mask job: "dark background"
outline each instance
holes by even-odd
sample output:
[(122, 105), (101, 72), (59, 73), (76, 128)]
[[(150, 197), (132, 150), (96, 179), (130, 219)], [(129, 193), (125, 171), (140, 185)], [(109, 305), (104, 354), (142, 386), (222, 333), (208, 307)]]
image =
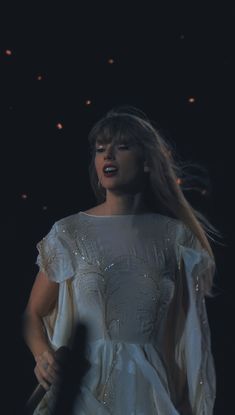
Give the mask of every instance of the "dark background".
[(95, 205), (95, 199), (90, 187), (88, 173), (89, 153), (87, 137), (92, 126), (111, 108), (118, 105), (132, 105), (142, 110), (156, 123), (163, 136), (171, 141), (182, 158), (199, 163), (207, 169), (210, 180), (206, 195), (192, 190), (186, 196), (222, 232), (224, 246), (213, 244), (217, 262), (216, 282), (219, 294), (215, 299), (207, 299), (208, 316), (211, 328), (212, 346), (217, 375), (217, 392), (215, 415), (227, 413), (232, 408), (233, 360), (231, 317), (234, 313), (232, 253), (233, 240), (233, 200), (234, 82), (235, 65), (234, 52), (234, 26), (235, 10), (230, 3), (170, 2), (154, 4), (116, 1), (105, 3), (86, 2), (82, 7), (78, 2), (45, 3), (34, 2), (9, 2), (1, 11), (1, 35), (0, 39), (1, 71), (1, 198), (2, 216), (1, 232), (2, 250), (2, 342), (3, 348), (2, 363), (7, 405), (16, 414), (37, 384), (33, 372), (34, 362), (21, 337), (20, 320), (36, 274), (36, 243), (45, 235), (56, 220), (81, 210), (85, 210)]

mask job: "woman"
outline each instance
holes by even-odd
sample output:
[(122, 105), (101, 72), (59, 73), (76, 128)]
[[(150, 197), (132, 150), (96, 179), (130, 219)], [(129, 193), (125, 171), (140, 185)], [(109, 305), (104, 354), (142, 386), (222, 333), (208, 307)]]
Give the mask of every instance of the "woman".
[(39, 253), (37, 260), (40, 269), (35, 281), (24, 315), (24, 332), (25, 340), (33, 354), (36, 362), (35, 373), (39, 382), (48, 391), (35, 410), (35, 415), (52, 415), (59, 369), (54, 353), (63, 344), (71, 347), (77, 321), (87, 327), (87, 343), (86, 354), (90, 367), (83, 379), (80, 394), (75, 398), (73, 414), (159, 415), (212, 415), (214, 406), (216, 378), (205, 301), (205, 296), (212, 296), (213, 278), (215, 270), (215, 263), (207, 232), (218, 233), (202, 214), (192, 208), (186, 199), (179, 184), (183, 173), (173, 159), (172, 150), (145, 114), (131, 107), (120, 107), (110, 111), (92, 129), (89, 135), (92, 157), (89, 171), (92, 187), (97, 199), (97, 205), (85, 212), (79, 212), (56, 222), (47, 235), (37, 246)]

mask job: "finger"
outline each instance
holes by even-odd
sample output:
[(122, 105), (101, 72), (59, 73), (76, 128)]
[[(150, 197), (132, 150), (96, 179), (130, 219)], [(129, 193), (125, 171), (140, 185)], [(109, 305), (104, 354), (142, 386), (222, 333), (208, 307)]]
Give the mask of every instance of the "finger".
[(49, 367), (53, 367), (54, 370), (58, 372), (60, 371), (60, 366), (59, 362), (58, 362), (53, 354), (49, 352), (46, 352), (45, 356), (43, 356), (44, 360), (51, 366)]
[(50, 384), (53, 384), (58, 383), (61, 378), (58, 376), (51, 376), (50, 379)]
[(46, 380), (39, 376), (37, 378), (39, 384), (47, 391), (50, 389), (51, 383), (47, 382)]
[(46, 376), (45, 374), (44, 378), (51, 383), (53, 383), (57, 380), (58, 376), (56, 373), (49, 368), (48, 369), (46, 372)]
[(42, 365), (42, 369), (44, 376), (47, 375), (48, 375), (51, 377), (48, 379), (52, 381), (59, 376), (59, 371), (55, 370), (53, 366), (47, 363), (43, 363)]
[(51, 354), (51, 352), (47, 350), (45, 351), (39, 355), (37, 355), (35, 359), (36, 359), (36, 362), (40, 362), (44, 361), (48, 363), (52, 363), (54, 360), (54, 356), (52, 352)]
[(55, 362), (50, 366), (57, 372), (60, 373), (61, 371), (61, 366), (58, 362), (57, 364), (57, 361), (53, 361)]
[(39, 382), (42, 387), (47, 391), (49, 390), (51, 385), (47, 383), (45, 382), (47, 381), (41, 380), (43, 381)]
[(51, 386), (50, 381), (49, 383), (46, 379), (45, 380), (42, 376), (39, 370), (37, 369), (39, 368), (35, 368), (34, 371), (34, 372), (39, 383), (45, 390), (49, 390), (50, 386)]
[(50, 383), (53, 383), (54, 382), (54, 378), (52, 374), (50, 373), (48, 369), (46, 371), (44, 368), (41, 370), (41, 374), (43, 378), (43, 379)]
[(37, 367), (36, 365), (37, 372), (41, 378), (42, 380), (46, 380), (46, 382), (53, 383), (54, 379), (54, 378), (50, 372), (49, 369), (49, 365), (47, 363), (43, 362), (38, 362)]
[(53, 379), (57, 379), (59, 376), (59, 372), (55, 370), (54, 369), (53, 367), (49, 366), (48, 367), (47, 372)]

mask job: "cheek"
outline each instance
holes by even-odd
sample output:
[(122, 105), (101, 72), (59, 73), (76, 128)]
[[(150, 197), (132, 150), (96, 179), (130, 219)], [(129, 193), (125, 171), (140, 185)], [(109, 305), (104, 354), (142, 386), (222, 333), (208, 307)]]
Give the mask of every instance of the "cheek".
[(141, 170), (141, 160), (139, 158), (135, 157), (126, 157), (126, 158), (122, 160), (121, 164), (124, 169), (132, 173), (135, 173)]
[(95, 169), (98, 170), (101, 168), (101, 162), (96, 156), (94, 160)]

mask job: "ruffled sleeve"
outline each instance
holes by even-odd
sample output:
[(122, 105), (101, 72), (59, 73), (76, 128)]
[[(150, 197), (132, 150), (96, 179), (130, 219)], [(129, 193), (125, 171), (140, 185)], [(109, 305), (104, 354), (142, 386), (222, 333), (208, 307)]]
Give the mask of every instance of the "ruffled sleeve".
[(177, 266), (174, 298), (169, 311), (168, 320), (168, 333), (166, 337), (166, 351), (168, 360), (170, 377), (172, 384), (172, 397), (178, 410), (181, 415), (212, 415), (213, 411), (216, 394), (216, 377), (214, 361), (211, 351), (211, 334), (207, 314), (204, 291), (205, 282), (208, 277), (214, 275), (215, 269), (215, 264), (207, 252), (202, 247), (199, 241), (193, 233), (185, 225), (181, 223), (176, 238), (176, 254)]
[(57, 303), (51, 313), (43, 318), (44, 325), (47, 333), (48, 339), (51, 345), (55, 350), (61, 346), (70, 346), (73, 338), (73, 332), (75, 323), (74, 306), (74, 299), (72, 286), (74, 277), (76, 273), (76, 267), (73, 243), (66, 226), (62, 226), (57, 221), (52, 227), (48, 234), (36, 245), (39, 252), (37, 258), (36, 263), (43, 272), (45, 272), (50, 280), (59, 283), (59, 291)]
[(47, 235), (36, 245), (38, 252), (36, 263), (41, 271), (45, 272), (50, 280), (59, 283), (70, 278), (74, 275), (75, 264), (74, 263), (74, 256), (72, 255), (71, 248), (68, 243), (65, 230), (60, 226), (56, 222), (52, 227)]

